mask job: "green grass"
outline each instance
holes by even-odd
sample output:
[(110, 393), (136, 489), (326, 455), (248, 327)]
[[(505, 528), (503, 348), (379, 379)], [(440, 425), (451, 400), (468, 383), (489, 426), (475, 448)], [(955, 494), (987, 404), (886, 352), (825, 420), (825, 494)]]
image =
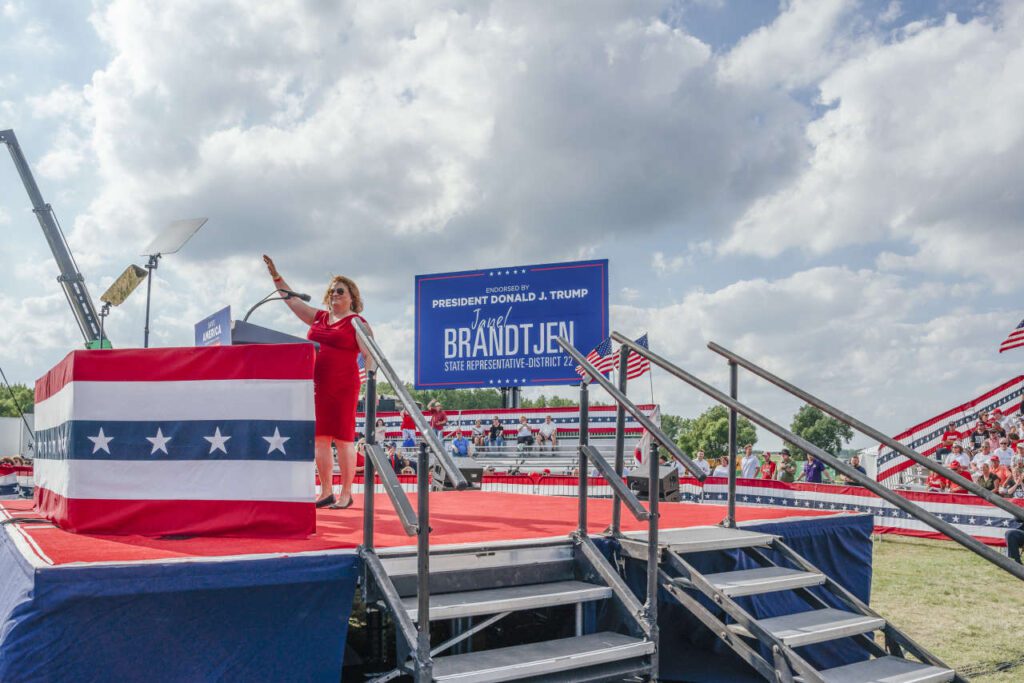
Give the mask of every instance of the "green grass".
[(889, 536), (875, 538), (871, 606), (916, 641), (969, 679), (992, 683), (1024, 682), (1024, 583), (952, 542)]

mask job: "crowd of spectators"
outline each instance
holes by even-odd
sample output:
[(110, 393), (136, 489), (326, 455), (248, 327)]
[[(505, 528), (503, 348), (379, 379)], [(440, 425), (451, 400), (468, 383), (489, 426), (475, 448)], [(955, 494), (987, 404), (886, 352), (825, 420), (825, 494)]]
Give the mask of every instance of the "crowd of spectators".
[[(1009, 498), (1024, 499), (1024, 442), (1020, 439), (1024, 429), (1024, 413), (1021, 409), (1015, 413), (1005, 412), (997, 408), (988, 413), (982, 410), (977, 421), (962, 431), (958, 431), (954, 423), (947, 425), (935, 454), (937, 459), (956, 473), (999, 495)], [(929, 490), (962, 493), (967, 491), (955, 481), (932, 472), (925, 481)]]
[(17, 467), (29, 466), (33, 463), (31, 461), (18, 455), (13, 456), (7, 456), (0, 458), (0, 466)]
[[(525, 415), (520, 416), (518, 423), (514, 430), (515, 436), (506, 439), (506, 427), (501, 418), (495, 415), (487, 426), (478, 418), (466, 432), (460, 427), (448, 430), (449, 418), (441, 403), (435, 400), (429, 403), (425, 410), (419, 406), (430, 428), (454, 457), (469, 457), (479, 452), (503, 448), (507, 445), (515, 445), (518, 450), (539, 449), (554, 449), (558, 444), (558, 428), (551, 415), (546, 415), (543, 422), (537, 427), (532, 426)], [(416, 423), (412, 415), (403, 408), (400, 413), (400, 441), (388, 440), (385, 420), (378, 418), (375, 423), (374, 430), (375, 443), (382, 445), (389, 454), (399, 473), (415, 473), (415, 450), (419, 443)], [(363, 448), (359, 446), (357, 456), (357, 474), (363, 471)], [(357, 434), (357, 441), (361, 444), (366, 444), (362, 434)]]
[[(770, 451), (764, 451), (759, 455), (755, 453), (752, 444), (747, 444), (744, 448), (743, 455), (739, 458), (737, 476), (748, 479), (774, 480), (786, 483), (802, 482), (813, 483), (826, 483), (831, 482), (849, 485), (857, 484), (851, 479), (842, 474), (835, 478), (830, 478), (823, 463), (810, 454), (802, 464), (795, 461), (787, 447), (781, 450), (777, 462)], [(729, 456), (723, 456), (713, 461), (708, 461), (704, 450), (698, 450), (695, 455), (694, 462), (706, 475), (716, 477), (729, 477)], [(864, 475), (866, 470), (861, 466), (858, 456), (854, 455), (848, 463)], [(682, 477), (688, 474), (681, 465), (676, 463)]]

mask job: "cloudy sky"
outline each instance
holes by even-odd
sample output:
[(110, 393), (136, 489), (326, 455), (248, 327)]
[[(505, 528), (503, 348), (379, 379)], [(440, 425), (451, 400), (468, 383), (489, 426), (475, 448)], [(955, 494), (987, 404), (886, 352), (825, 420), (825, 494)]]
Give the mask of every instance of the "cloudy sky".
[[(226, 304), (243, 310), (270, 290), (259, 254), (269, 252), (295, 287), (317, 292), (332, 273), (347, 273), (362, 285), (369, 319), (401, 374), (412, 376), (412, 277), (418, 273), (585, 258), (610, 258), (612, 326), (630, 335), (649, 329), (652, 347), (697, 374), (724, 386), (724, 363), (704, 347), (712, 339), (893, 433), (1021, 372), (1024, 352), (996, 353), (999, 341), (1024, 315), (1024, 190), (1024, 2), (985, 0), (706, 0), (603, 2), (389, 2), (181, 0), (171, 3), (0, 0), (0, 128), (15, 128), (44, 193), (59, 217), (95, 299), (163, 225), (176, 218), (206, 215), (211, 220), (181, 253), (164, 258), (155, 281), (153, 333), (156, 345), (190, 345), (195, 321)], [(12, 165), (0, 158), (0, 364), (12, 381), (31, 382), (82, 341), (55, 278), (57, 270)], [(136, 296), (108, 317), (108, 334), (120, 348), (142, 345), (144, 296)], [(655, 375), (652, 394), (667, 412), (693, 416), (710, 404), (664, 375)], [(741, 380), (741, 397), (788, 424), (796, 404), (752, 379)], [(282, 309), (264, 307), (256, 321), (301, 335), (302, 326)]]

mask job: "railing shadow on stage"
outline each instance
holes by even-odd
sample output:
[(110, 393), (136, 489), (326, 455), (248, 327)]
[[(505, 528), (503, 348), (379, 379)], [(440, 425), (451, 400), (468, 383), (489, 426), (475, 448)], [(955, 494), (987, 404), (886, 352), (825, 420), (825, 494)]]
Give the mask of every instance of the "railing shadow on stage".
[[(973, 482), (899, 443), (877, 430), (711, 341), (707, 347), (726, 358), (730, 373), (730, 392), (726, 394), (618, 332), (612, 332), (611, 338), (620, 344), (619, 367), (626, 367), (629, 353), (635, 353), (729, 409), (729, 432), (728, 436), (729, 474), (726, 489), (727, 513), (721, 525), (735, 528), (737, 438), (736, 434), (737, 418), (741, 415), (783, 440), (796, 446), (902, 512), (1018, 578), (1024, 580), (1024, 567), (903, 496), (898, 494), (839, 459), (738, 401), (738, 370), (740, 366), (842, 422), (882, 443), (921, 465), (960, 485), (979, 498), (999, 508), (1017, 520), (1024, 521), (1024, 509), (985, 490)], [(626, 396), (626, 373), (620, 373), (620, 387), (616, 387), (598, 372), (571, 343), (561, 337), (557, 342), (619, 404), (620, 416), (627, 409), (652, 433), (652, 444), (660, 444), (702, 482), (706, 479), (662, 432), (637, 414), (637, 409)], [(622, 474), (621, 461), (617, 460), (616, 472)], [(657, 457), (650, 457), (652, 468), (657, 466)], [(581, 387), (581, 401), (586, 392), (586, 382)], [(613, 519), (613, 532), (618, 531)]]

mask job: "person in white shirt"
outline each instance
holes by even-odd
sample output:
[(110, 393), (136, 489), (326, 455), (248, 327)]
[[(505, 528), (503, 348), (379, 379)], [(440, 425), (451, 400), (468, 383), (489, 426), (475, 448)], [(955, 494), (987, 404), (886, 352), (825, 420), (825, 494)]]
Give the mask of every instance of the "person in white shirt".
[(1005, 436), (999, 440), (999, 447), (994, 450), (992, 455), (999, 456), (1000, 464), (1009, 467), (1011, 466), (1014, 453), (1009, 446), (1009, 441)]
[(744, 455), (741, 461), (741, 477), (752, 479), (756, 478), (760, 467), (760, 462), (757, 456), (752, 452), (752, 445), (749, 444), (744, 447)]
[(718, 461), (718, 463), (714, 469), (711, 476), (716, 477), (729, 477), (729, 460), (728, 456), (721, 456)]
[[(710, 476), (711, 472), (710, 465), (706, 459), (704, 450), (698, 450), (695, 457), (694, 463), (706, 476)], [(682, 465), (683, 464), (677, 462), (677, 467), (679, 470), (681, 476), (686, 476), (689, 474)]]
[(519, 427), (517, 431), (517, 444), (522, 447), (533, 446), (534, 444), (534, 438), (533, 433), (528, 423), (526, 416), (524, 415), (519, 417)]
[(1018, 443), (1013, 457), (1011, 460), (1011, 467), (1020, 466), (1024, 467), (1024, 440), (1023, 442)]
[(980, 449), (974, 456), (970, 464), (970, 472), (975, 475), (981, 473), (981, 465), (989, 463), (992, 456), (992, 452), (988, 440), (983, 441)]
[(543, 424), (537, 429), (538, 443), (542, 446), (547, 442), (553, 450), (557, 445), (557, 427), (553, 422), (551, 415), (547, 415)]
[(967, 469), (971, 462), (970, 458), (963, 452), (963, 447), (959, 444), (955, 444), (952, 449), (952, 451), (946, 458), (945, 462), (943, 463), (946, 467), (950, 466), (953, 461), (958, 462), (962, 468)]

